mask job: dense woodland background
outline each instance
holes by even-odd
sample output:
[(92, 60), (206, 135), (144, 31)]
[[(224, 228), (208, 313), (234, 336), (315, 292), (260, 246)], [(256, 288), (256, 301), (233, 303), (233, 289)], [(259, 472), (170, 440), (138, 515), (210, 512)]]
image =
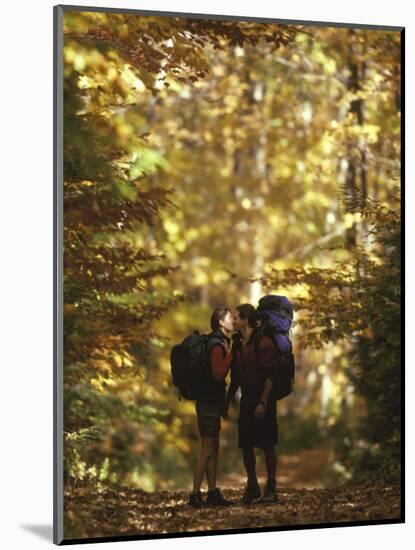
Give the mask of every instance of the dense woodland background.
[[(247, 300), (256, 306), (260, 296), (268, 292), (285, 293), (297, 307), (293, 337), (298, 368), (295, 394), (280, 403), (279, 482), (287, 487), (329, 487), (360, 479), (397, 480), (400, 474), (401, 390), (400, 333), (401, 248), (400, 243), (400, 131), (401, 125), (400, 36), (398, 32), (164, 17), (64, 11), (64, 472), (67, 495), (78, 486), (135, 488), (149, 492), (188, 488), (199, 443), (193, 403), (179, 400), (170, 380), (169, 349), (194, 328), (207, 331), (211, 310), (222, 302), (232, 307)], [(219, 473), (222, 485), (242, 484), (244, 470), (236, 447), (237, 406), (222, 427)]]

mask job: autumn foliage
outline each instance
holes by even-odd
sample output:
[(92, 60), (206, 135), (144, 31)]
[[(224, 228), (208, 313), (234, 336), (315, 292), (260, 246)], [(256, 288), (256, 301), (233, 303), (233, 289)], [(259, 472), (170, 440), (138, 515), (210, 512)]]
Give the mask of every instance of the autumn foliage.
[[(322, 446), (332, 453), (321, 486), (371, 474), (388, 478), (399, 476), (401, 417), (400, 302), (400, 33), (386, 31), (91, 12), (67, 11), (64, 20), (64, 405), (65, 483), (69, 489), (81, 480), (150, 490), (187, 487), (198, 442), (192, 404), (178, 400), (170, 381), (168, 357), (171, 346), (193, 329), (207, 330), (210, 311), (218, 304), (254, 303), (266, 292), (286, 293), (296, 305), (296, 324), (293, 334), (298, 365), (296, 393), (280, 405), (281, 452), (295, 452), (305, 447)], [(242, 467), (235, 441), (235, 410), (231, 410), (231, 420), (224, 424), (222, 470), (224, 475)]]

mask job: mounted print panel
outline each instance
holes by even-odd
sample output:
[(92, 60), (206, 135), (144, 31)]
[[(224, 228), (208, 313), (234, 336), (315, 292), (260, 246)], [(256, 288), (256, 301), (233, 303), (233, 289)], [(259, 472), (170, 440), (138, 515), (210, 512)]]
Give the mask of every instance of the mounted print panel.
[(401, 207), (403, 200), (400, 151), (403, 141), (403, 28), (100, 8), (55, 5), (55, 205), (55, 400), (54, 543), (60, 544), (378, 524), (403, 522), (403, 468), (401, 328)]

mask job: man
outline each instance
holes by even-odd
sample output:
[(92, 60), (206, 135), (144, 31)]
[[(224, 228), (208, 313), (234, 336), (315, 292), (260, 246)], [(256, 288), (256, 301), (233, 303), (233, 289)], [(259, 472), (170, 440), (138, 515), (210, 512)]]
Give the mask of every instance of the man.
[(226, 399), (225, 415), (237, 389), (241, 386), (241, 397), (238, 426), (239, 446), (242, 450), (243, 460), (247, 475), (247, 484), (242, 500), (243, 504), (250, 504), (254, 499), (258, 499), (261, 495), (256, 474), (256, 460), (254, 448), (259, 446), (264, 452), (268, 479), (261, 500), (265, 502), (276, 502), (276, 457), (275, 446), (278, 442), (278, 430), (276, 414), (276, 401), (273, 397), (272, 390), (275, 377), (275, 369), (277, 358), (277, 352), (271, 340), (265, 336), (259, 336), (255, 329), (255, 308), (248, 303), (237, 306), (234, 316), (234, 326), (238, 333), (234, 339), (234, 344), (232, 350), (231, 382)]
[(193, 491), (190, 496), (188, 504), (195, 507), (200, 507), (204, 505), (200, 490), (204, 475), (206, 471), (208, 490), (206, 505), (211, 506), (224, 506), (232, 504), (224, 498), (216, 485), (217, 465), (219, 446), (219, 437), (221, 417), (224, 413), (226, 389), (225, 379), (230, 367), (231, 359), (230, 336), (234, 330), (232, 311), (225, 307), (219, 307), (214, 310), (210, 321), (212, 332), (208, 347), (208, 363), (209, 367), (204, 385), (205, 389), (204, 398), (196, 401), (196, 408), (198, 427), (201, 439), (201, 450), (194, 470)]

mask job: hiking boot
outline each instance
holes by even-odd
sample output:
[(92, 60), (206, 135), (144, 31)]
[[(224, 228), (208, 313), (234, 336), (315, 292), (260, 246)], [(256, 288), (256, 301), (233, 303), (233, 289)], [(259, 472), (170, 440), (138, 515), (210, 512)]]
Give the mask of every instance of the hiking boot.
[(260, 489), (257, 480), (253, 481), (255, 482), (248, 482), (246, 486), (245, 491), (242, 498), (242, 504), (250, 505), (253, 500), (258, 499), (261, 495)]
[(261, 500), (261, 502), (268, 503), (272, 503), (277, 501), (276, 480), (268, 480), (263, 494)]
[(188, 505), (193, 507), (196, 508), (200, 508), (204, 506), (205, 504), (202, 498), (201, 491), (197, 491), (199, 492), (191, 493), (191, 494), (188, 501)]
[(215, 489), (208, 492), (206, 503), (207, 506), (228, 506), (232, 504), (231, 501), (226, 500), (223, 496), (218, 488)]

